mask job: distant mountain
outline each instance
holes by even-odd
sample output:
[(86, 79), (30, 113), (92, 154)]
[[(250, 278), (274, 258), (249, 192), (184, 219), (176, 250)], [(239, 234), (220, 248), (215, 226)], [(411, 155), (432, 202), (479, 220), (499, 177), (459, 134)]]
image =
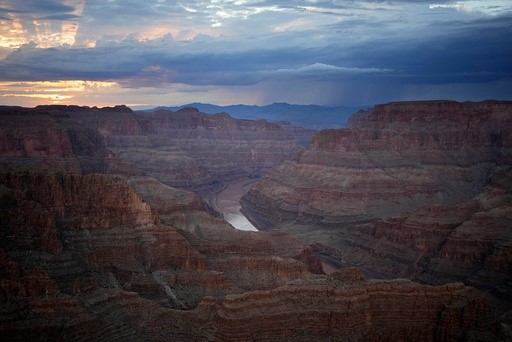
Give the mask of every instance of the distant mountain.
[(238, 105), (220, 106), (211, 104), (197, 103), (191, 103), (182, 106), (166, 107), (158, 107), (149, 111), (161, 109), (171, 110), (175, 111), (185, 107), (194, 107), (204, 113), (215, 114), (213, 113), (225, 112), (229, 113), (232, 117), (240, 119), (263, 119), (276, 122), (285, 121), (291, 124), (313, 129), (346, 127), (349, 116), (361, 109), (366, 109), (369, 107), (346, 107), (342, 106), (334, 107), (330, 107), (315, 105), (296, 105), (285, 103), (274, 103), (270, 105), (261, 106), (251, 105)]

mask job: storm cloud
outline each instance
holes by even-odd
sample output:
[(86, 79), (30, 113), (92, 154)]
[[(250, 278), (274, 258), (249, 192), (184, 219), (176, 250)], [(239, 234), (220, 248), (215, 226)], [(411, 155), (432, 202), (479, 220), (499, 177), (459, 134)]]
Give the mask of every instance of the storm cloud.
[(246, 91), (260, 92), (257, 101), (306, 101), (314, 103), (336, 105), (372, 104), (376, 102), (441, 96), (461, 100), (478, 100), (486, 98), (510, 98), (512, 90), (512, 5), (507, 1), (359, 1), (318, 1), (296, 0), (283, 3), (276, 1), (117, 1), (36, 1), (31, 6), (10, 0), (0, 11), (0, 16), (22, 23), (27, 13), (38, 20), (60, 20), (77, 26), (73, 43), (42, 46), (36, 39), (14, 48), (0, 63), (0, 82), (80, 80), (117, 82), (124, 89), (153, 88), (155, 94), (181, 84), (190, 92), (198, 86), (198, 97), (207, 85), (209, 92), (214, 86), (225, 97), (218, 102), (239, 104), (240, 86)]

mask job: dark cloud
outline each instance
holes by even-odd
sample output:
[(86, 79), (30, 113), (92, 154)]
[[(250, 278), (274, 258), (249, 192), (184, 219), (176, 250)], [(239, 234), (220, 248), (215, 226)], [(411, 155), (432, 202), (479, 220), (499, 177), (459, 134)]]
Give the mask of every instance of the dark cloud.
[(3, 11), (16, 14), (30, 13), (34, 14), (51, 13), (66, 13), (75, 11), (75, 8), (66, 4), (62, 1), (46, 0), (43, 1), (39, 0), (6, 0), (2, 1), (2, 7), (0, 10), (0, 12)]
[[(258, 1), (205, 1), (127, 0), (119, 1), (87, 0), (79, 17), (72, 7), (61, 1), (11, 1), (3, 1), (0, 17), (8, 17), (10, 13), (19, 13), (44, 21), (75, 21), (78, 27), (77, 44), (44, 49), (32, 44), (24, 45), (0, 62), (0, 81), (75, 80), (116, 81), (126, 88), (151, 87), (167, 87), (178, 83), (187, 85), (187, 92), (192, 92), (195, 88), (244, 86), (262, 93), (261, 98), (284, 96), (281, 100), (298, 99), (314, 101), (314, 95), (324, 103), (337, 104), (359, 98), (358, 104), (372, 103), (369, 99), (409, 99), (414, 90), (418, 96), (439, 96), (450, 91), (462, 99), (465, 88), (467, 96), (477, 98), (482, 95), (512, 93), (512, 15), (503, 10), (508, 4), (496, 8), (491, 2), (417, 1), (317, 1), (293, 0), (285, 2), (274, 0)], [(85, 49), (86, 42), (95, 42), (95, 47)], [(140, 39), (161, 35), (160, 39)], [(50, 23), (60, 31), (59, 23)]]
[(119, 80), (135, 86), (140, 78), (144, 84), (153, 79), (154, 83), (176, 82), (197, 85), (212, 84), (216, 85), (253, 84), (261, 80), (268, 72), (296, 65), (300, 66), (314, 59), (313, 55), (306, 53), (297, 56), (297, 49), (285, 48), (266, 51), (254, 50), (235, 52), (230, 51), (211, 53), (215, 46), (222, 45), (214, 40), (209, 41), (205, 40), (199, 42), (198, 51), (194, 52), (193, 43), (182, 43), (171, 40), (158, 40), (142, 42), (130, 38), (117, 43), (104, 43), (94, 49), (65, 47), (48, 49), (40, 49), (33, 45), (25, 45), (0, 62), (0, 75), (5, 80), (87, 79), (94, 80)]
[(41, 20), (56, 20), (60, 21), (75, 20), (80, 18), (80, 16), (72, 14), (53, 14), (55, 15), (50, 15), (38, 18), (36, 19)]
[(96, 48), (65, 47), (49, 49), (40, 49), (32, 45), (23, 46), (0, 63), (1, 80), (55, 80), (68, 79), (113, 80), (121, 81), (124, 85), (132, 87), (171, 83), (183, 83), (191, 85), (248, 85), (272, 79), (311, 79), (328, 81), (367, 80), (385, 80), (392, 83), (436, 84), (486, 82), (512, 79), (512, 43), (512, 18), (498, 18), (469, 24), (465, 23), (448, 34), (425, 37), (372, 40), (342, 47), (335, 42), (321, 47), (312, 47), (269, 43), (265, 49), (260, 42), (255, 48), (250, 45), (237, 49), (233, 49), (234, 42), (226, 38), (199, 37), (190, 43), (178, 42), (169, 37), (148, 41), (139, 41), (132, 36), (120, 42), (99, 42)]
[(463, 23), (457, 29), (452, 26), (453, 32), (447, 34), (403, 40), (387, 40), (354, 47), (345, 52), (345, 58), (353, 61), (354, 65), (358, 67), (370, 65), (400, 71), (396, 76), (415, 82), (432, 83), (455, 83), (486, 82), (504, 79), (511, 79), (512, 75), (512, 40), (512, 18), (497, 18), (471, 24)]

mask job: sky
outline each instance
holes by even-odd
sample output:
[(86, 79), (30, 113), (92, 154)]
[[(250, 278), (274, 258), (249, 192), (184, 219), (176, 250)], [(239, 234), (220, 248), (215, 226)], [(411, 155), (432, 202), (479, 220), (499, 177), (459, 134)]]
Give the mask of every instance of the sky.
[(198, 0), (194, 1), (142, 0), (0, 0), (0, 105), (73, 104), (95, 106), (123, 104), (136, 108), (204, 102), (222, 105), (235, 104), (269, 104), (275, 102), (306, 104), (358, 106), (405, 100), (447, 99), (458, 100), (512, 99), (512, 0), (431, 1), (427, 0), (358, 1), (340, 0)]

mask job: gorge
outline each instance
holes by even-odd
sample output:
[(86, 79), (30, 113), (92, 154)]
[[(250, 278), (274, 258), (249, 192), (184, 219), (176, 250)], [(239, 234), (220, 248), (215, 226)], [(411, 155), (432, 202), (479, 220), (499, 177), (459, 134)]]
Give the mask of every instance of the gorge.
[[(0, 339), (5, 340), (216, 340), (221, 341), (372, 340), (503, 340), (509, 338), (512, 319), (511, 265), (512, 257), (512, 102), (463, 103), (440, 101), (384, 104), (352, 115), (347, 129), (332, 129), (315, 132), (261, 120), (238, 120), (225, 113), (209, 115), (189, 107), (174, 111), (135, 112), (125, 106), (98, 108), (72, 106), (6, 107), (0, 108)], [(233, 199), (243, 195), (241, 209), (258, 231), (236, 230), (238, 204)], [(322, 262), (337, 266), (324, 275)], [(306, 149), (301, 147), (305, 137), (312, 139)]]
[(321, 131), (314, 136), (308, 149), (273, 170), (256, 183), (242, 200), (242, 210), (259, 229), (276, 229), (290, 234), (304, 243), (315, 244), (318, 254), (335, 263), (361, 267), (369, 275), (388, 278), (405, 277), (432, 284), (460, 281), (484, 290), (495, 305), (501, 318), (510, 323), (512, 291), (510, 287), (512, 239), (511, 191), (512, 159), (512, 103), (491, 101), (477, 103), (443, 101), (391, 103), (352, 115), (347, 129)]

